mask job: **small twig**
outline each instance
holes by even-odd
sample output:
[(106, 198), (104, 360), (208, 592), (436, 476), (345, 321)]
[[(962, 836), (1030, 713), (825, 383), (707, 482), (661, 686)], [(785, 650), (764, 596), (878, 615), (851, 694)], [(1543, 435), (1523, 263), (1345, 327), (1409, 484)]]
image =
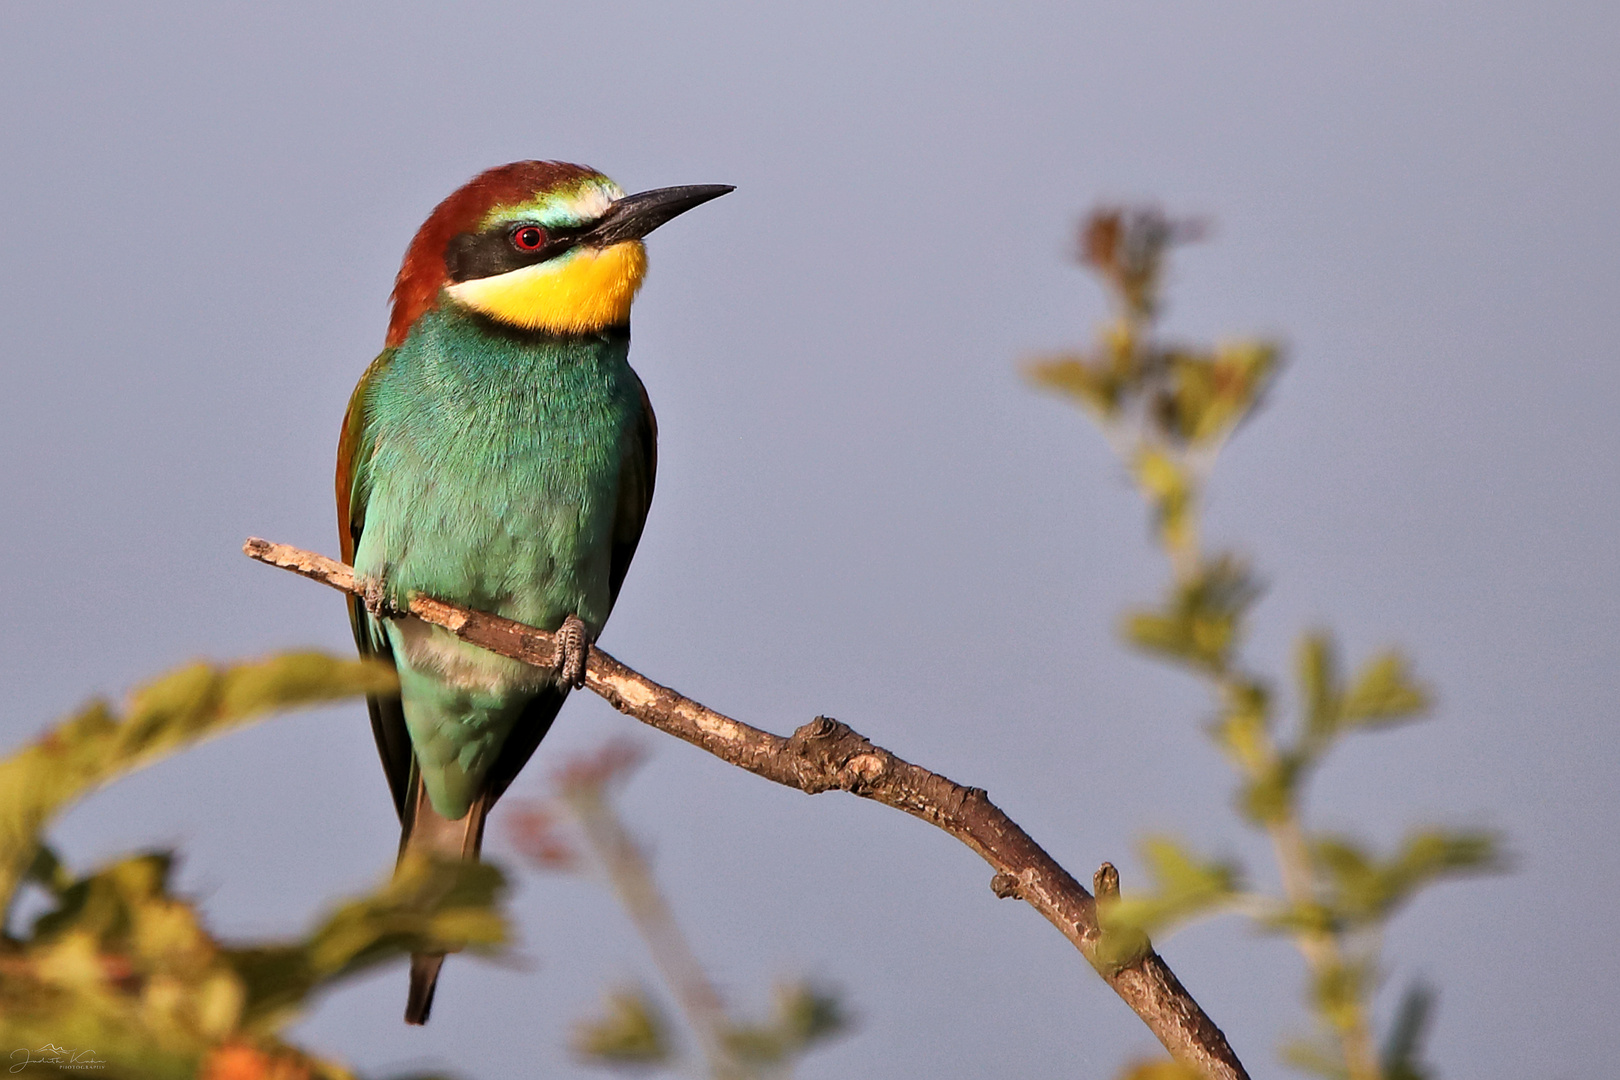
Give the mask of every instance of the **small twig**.
[(587, 841), (699, 1041), (713, 1077), (731, 1080), (743, 1076), (726, 1038), (731, 1027), (718, 992), (697, 959), (655, 881), (645, 856), (620, 820), (602, 783), (564, 787), (562, 799), (573, 813)]
[[(1024, 899), (1059, 929), (1176, 1058), (1214, 1080), (1247, 1080), (1247, 1074), (1223, 1035), (1152, 949), (1127, 966), (1111, 967), (1096, 953), (1101, 936), (1093, 896), (995, 805), (982, 789), (961, 786), (876, 746), (841, 722), (818, 716), (787, 739), (733, 720), (650, 680), (593, 646), (590, 650), (584, 684), (622, 712), (753, 773), (810, 794), (839, 789), (901, 809), (954, 835), (993, 866), (997, 894)], [(493, 652), (547, 669), (556, 665), (552, 634), (504, 618), (417, 596), (410, 601), (409, 613)], [(316, 554), (254, 538), (243, 546), (248, 556), (358, 596), (352, 568)]]

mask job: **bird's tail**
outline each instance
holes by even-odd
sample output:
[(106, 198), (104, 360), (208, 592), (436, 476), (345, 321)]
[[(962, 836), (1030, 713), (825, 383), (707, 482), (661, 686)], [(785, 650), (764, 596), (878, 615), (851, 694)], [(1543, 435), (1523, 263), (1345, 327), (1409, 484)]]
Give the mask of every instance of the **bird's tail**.
[[(419, 772), (413, 768), (411, 789), (403, 821), (400, 854), (402, 860), (409, 852), (445, 859), (478, 860), (485, 820), (493, 800), (482, 795), (474, 801), (467, 814), (458, 820), (447, 819), (437, 813), (429, 800)], [(410, 985), (404, 1020), (409, 1024), (418, 1025), (425, 1024), (429, 1016), (444, 953), (412, 953), (410, 970)]]

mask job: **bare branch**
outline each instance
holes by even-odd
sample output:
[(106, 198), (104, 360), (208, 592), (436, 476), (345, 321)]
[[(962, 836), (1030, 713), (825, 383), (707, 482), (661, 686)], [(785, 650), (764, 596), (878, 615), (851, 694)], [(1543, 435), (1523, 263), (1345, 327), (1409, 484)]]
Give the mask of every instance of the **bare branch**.
[[(997, 895), (1025, 900), (1059, 929), (1176, 1058), (1214, 1080), (1247, 1080), (1247, 1074), (1223, 1035), (1152, 949), (1125, 966), (1112, 966), (1098, 956), (1100, 932), (1093, 896), (988, 799), (984, 790), (961, 786), (876, 746), (843, 723), (821, 716), (784, 738), (731, 719), (650, 680), (592, 646), (586, 670), (586, 686), (622, 712), (760, 776), (810, 794), (840, 789), (894, 807), (939, 827), (972, 848), (996, 870), (992, 883)], [(409, 613), (488, 650), (547, 669), (556, 667), (552, 634), (504, 618), (417, 596), (410, 601)], [(319, 555), (255, 538), (247, 540), (243, 552), (255, 559), (293, 572), (358, 596), (352, 568)]]

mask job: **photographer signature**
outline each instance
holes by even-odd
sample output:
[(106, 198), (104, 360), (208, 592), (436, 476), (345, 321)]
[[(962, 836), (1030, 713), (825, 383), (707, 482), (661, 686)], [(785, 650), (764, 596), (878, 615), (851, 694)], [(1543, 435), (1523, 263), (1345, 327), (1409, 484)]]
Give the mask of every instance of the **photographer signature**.
[(105, 1059), (98, 1059), (92, 1050), (70, 1050), (48, 1043), (35, 1050), (20, 1048), (12, 1052), (9, 1072), (15, 1074), (31, 1064), (54, 1064), (60, 1068), (75, 1069), (98, 1069), (106, 1064)]

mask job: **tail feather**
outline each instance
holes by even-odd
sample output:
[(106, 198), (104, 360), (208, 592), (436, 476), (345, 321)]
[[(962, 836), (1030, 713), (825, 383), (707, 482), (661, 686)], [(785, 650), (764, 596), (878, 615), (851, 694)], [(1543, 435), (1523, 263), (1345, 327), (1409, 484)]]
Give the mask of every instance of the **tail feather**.
[[(419, 772), (413, 767), (411, 773), (412, 788), (403, 824), (399, 856), (402, 860), (408, 853), (421, 853), (444, 859), (478, 860), (486, 817), (492, 801), (486, 795), (476, 799), (465, 816), (455, 820), (444, 818), (431, 805)], [(410, 986), (404, 1020), (413, 1025), (425, 1024), (429, 1015), (445, 953), (412, 953), (410, 972)]]
[[(403, 713), (384, 712), (382, 717), (393, 725), (377, 727), (379, 746), (389, 770), (391, 787), (397, 774), (401, 783), (395, 790), (402, 823), (399, 858), (412, 851), (448, 859), (477, 860), (487, 814), (525, 764), (550, 727), (569, 691), (566, 687), (547, 687), (527, 704), (484, 779), (481, 792), (464, 817), (452, 821), (436, 813), (428, 799), (417, 762), (406, 741), (395, 736), (404, 731)], [(427, 1022), (444, 954), (413, 954), (405, 1022), (419, 1025)], [(408, 762), (408, 772), (399, 776), (400, 762)]]
[(435, 993), (438, 976), (444, 960), (444, 954), (413, 954), (411, 958), (409, 991), (405, 1014), (406, 1024), (423, 1025), (428, 1021)]

